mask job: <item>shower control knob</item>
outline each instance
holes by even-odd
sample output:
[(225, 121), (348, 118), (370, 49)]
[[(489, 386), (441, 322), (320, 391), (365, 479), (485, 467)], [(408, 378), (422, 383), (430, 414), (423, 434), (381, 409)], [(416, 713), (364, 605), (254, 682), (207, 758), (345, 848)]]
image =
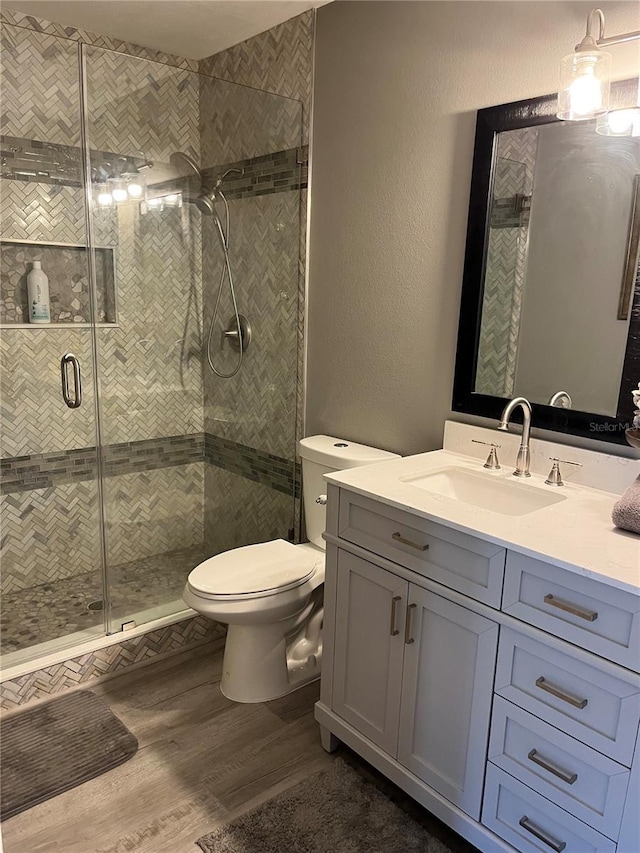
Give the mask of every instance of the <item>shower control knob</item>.
[(322, 506), (326, 505), (327, 503), (327, 495), (323, 494), (320, 494), (315, 500), (316, 503)]

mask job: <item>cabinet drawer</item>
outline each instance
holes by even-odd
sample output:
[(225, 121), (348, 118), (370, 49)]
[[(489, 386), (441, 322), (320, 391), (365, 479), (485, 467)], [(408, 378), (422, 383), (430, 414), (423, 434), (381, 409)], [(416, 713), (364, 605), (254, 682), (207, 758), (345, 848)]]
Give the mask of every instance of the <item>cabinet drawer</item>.
[(615, 841), (620, 827), (629, 776), (628, 769), (579, 742), (500, 697), (495, 697), (489, 748), (489, 760), (564, 809)]
[(503, 603), (502, 607), (505, 612), (638, 672), (640, 668), (640, 597), (533, 558), (508, 551), (506, 564)]
[(568, 853), (614, 853), (616, 847), (615, 843), (574, 817), (498, 768), (488, 764), (487, 769), (482, 823), (522, 853), (548, 853), (552, 851)]
[(339, 517), (339, 536), (422, 575), (496, 608), (500, 606), (505, 557), (505, 549), (370, 499), (341, 490)]
[(503, 626), (499, 644), (495, 692), (565, 732), (626, 766), (630, 766), (640, 718), (640, 679), (631, 673), (583, 652), (580, 657), (560, 651), (551, 644), (530, 638)]

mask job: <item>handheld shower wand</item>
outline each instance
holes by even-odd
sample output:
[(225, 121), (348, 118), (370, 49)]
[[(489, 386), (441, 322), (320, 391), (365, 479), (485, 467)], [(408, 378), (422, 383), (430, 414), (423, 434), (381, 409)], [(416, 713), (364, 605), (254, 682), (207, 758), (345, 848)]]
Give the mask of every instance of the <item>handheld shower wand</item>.
[[(188, 165), (191, 171), (191, 177), (197, 176), (199, 184), (199, 193), (192, 196), (190, 191), (185, 200), (196, 205), (203, 215), (213, 217), (215, 227), (224, 257), (224, 261), (215, 304), (208, 331), (206, 349), (207, 362), (214, 374), (223, 379), (231, 378), (237, 374), (243, 364), (244, 354), (250, 342), (251, 336), (251, 328), (246, 318), (239, 314), (229, 253), (230, 223), (229, 206), (221, 187), (225, 178), (232, 173), (245, 174), (243, 169), (233, 168), (226, 170), (216, 181), (213, 188), (207, 191), (203, 189), (203, 176), (200, 169), (191, 157), (183, 152), (174, 152), (170, 157), (170, 162), (177, 170), (183, 162)], [(226, 277), (228, 277), (231, 298), (234, 314), (229, 327), (223, 332), (223, 341), (228, 340), (230, 345), (240, 353), (235, 368), (229, 373), (222, 372), (215, 366), (211, 353), (211, 345), (214, 327), (218, 314)], [(219, 199), (223, 202), (225, 210), (225, 224), (224, 229), (215, 205)]]

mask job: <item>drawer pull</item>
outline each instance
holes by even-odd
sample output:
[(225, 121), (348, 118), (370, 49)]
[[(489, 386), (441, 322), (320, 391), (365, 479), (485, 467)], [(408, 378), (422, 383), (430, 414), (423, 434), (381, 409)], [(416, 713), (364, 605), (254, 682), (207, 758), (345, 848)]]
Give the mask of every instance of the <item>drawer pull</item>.
[(394, 532), (392, 535), (392, 539), (420, 551), (425, 551), (429, 549), (429, 544), (424, 544), (422, 545), (403, 537), (400, 532)]
[(525, 815), (519, 821), (519, 825), (531, 834), (548, 846), (557, 853), (562, 853), (566, 846), (566, 842), (557, 840), (535, 824)]
[(537, 687), (566, 702), (579, 709), (584, 709), (588, 703), (588, 699), (578, 698), (548, 683), (543, 676), (537, 678), (535, 683)]
[(578, 777), (578, 773), (572, 773), (561, 768), (539, 755), (536, 749), (532, 749), (528, 754), (528, 759), (570, 785), (574, 784)]
[(407, 606), (407, 611), (405, 625), (405, 639), (404, 637), (405, 644), (414, 644), (414, 639), (411, 635), (411, 621), (412, 611), (418, 606), (414, 603)]
[(549, 605), (557, 608), (590, 622), (595, 621), (598, 617), (598, 612), (585, 609), (559, 598), (558, 598), (551, 594), (544, 595), (544, 602)]
[(399, 630), (396, 626), (397, 606), (401, 600), (401, 596), (393, 596), (391, 603), (391, 609), (390, 632), (390, 636), (395, 636), (399, 634)]

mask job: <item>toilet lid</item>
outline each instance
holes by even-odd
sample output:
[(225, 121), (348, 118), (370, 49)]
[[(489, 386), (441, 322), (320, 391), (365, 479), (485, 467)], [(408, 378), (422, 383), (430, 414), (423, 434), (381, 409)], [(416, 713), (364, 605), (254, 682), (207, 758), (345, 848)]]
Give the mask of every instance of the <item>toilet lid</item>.
[(307, 550), (299, 548), (284, 540), (280, 539), (269, 542), (237, 548), (212, 557), (197, 566), (190, 574), (188, 580), (190, 586), (200, 594), (218, 597), (249, 595), (276, 589), (293, 588), (303, 583), (313, 575), (319, 561), (324, 555), (315, 556)]

